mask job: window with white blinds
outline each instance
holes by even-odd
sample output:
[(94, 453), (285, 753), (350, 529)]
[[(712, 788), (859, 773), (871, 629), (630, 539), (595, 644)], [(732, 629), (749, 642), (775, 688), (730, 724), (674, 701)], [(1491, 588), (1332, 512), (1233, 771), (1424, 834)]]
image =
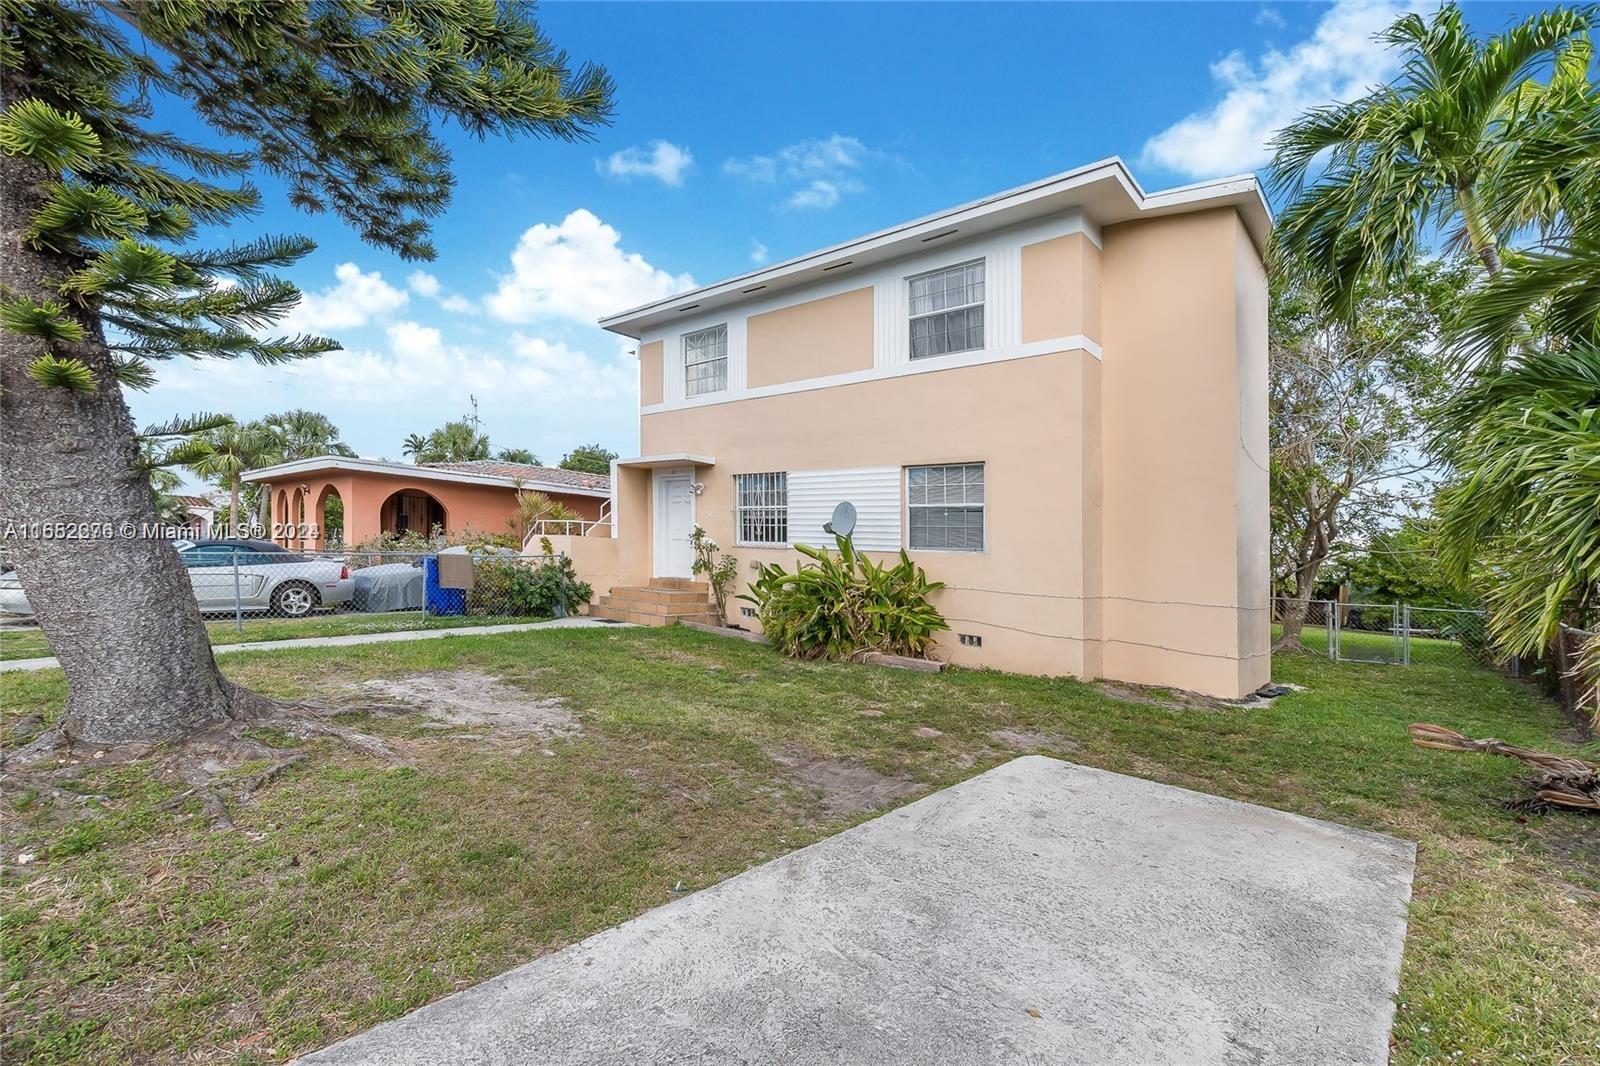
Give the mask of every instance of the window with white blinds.
[(910, 329), (910, 358), (916, 359), (980, 349), (984, 346), (985, 265), (982, 259), (908, 278)]
[(727, 325), (720, 325), (683, 336), (685, 380), (685, 395), (690, 397), (723, 391), (727, 388)]
[(908, 546), (912, 549), (982, 552), (985, 544), (985, 467), (981, 464), (969, 464), (911, 467), (907, 469), (907, 496), (909, 527)]
[(784, 471), (736, 475), (735, 495), (736, 501), (737, 539), (740, 544), (788, 544), (788, 506), (787, 475)]

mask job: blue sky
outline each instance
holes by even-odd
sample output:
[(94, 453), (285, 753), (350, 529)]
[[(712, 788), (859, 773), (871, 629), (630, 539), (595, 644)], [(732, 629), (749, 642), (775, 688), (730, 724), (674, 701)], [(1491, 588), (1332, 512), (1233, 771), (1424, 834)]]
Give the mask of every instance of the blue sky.
[[(573, 445), (597, 441), (627, 456), (638, 446), (634, 346), (593, 326), (595, 317), (1108, 156), (1121, 155), (1148, 190), (1259, 168), (1267, 135), (1307, 106), (1350, 97), (1394, 74), (1395, 60), (1369, 38), (1405, 8), (1400, 4), (548, 4), (539, 9), (540, 24), (575, 59), (603, 64), (617, 81), (615, 121), (591, 142), (477, 141), (447, 128), (458, 184), (451, 208), (435, 223), (436, 261), (412, 264), (364, 245), (335, 218), (295, 213), (265, 176), (266, 208), (230, 236), (300, 231), (320, 246), (288, 274), (308, 295), (286, 326), (335, 337), (347, 350), (288, 367), (187, 361), (161, 368), (161, 384), (129, 400), (140, 424), (199, 410), (223, 410), (243, 419), (298, 406), (330, 415), (361, 455), (399, 458), (402, 439), (467, 412), (472, 395), (495, 446), (529, 447), (551, 463)], [(1537, 7), (1482, 4), (1467, 9), (1479, 29), (1497, 29)], [(192, 119), (160, 116), (184, 132), (195, 132)]]

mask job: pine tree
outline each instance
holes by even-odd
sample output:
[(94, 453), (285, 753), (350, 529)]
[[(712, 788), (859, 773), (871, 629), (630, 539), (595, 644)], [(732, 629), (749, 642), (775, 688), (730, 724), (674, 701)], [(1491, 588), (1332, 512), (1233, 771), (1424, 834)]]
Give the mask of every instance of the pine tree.
[[(433, 127), (452, 120), (474, 136), (527, 134), (571, 141), (609, 119), (612, 85), (602, 69), (573, 69), (539, 30), (528, 7), (483, 0), (280, 0), (224, 3), (201, 0), (0, 0), (0, 415), (0, 529), (69, 684), (64, 733), (96, 742), (166, 740), (231, 713), (249, 701), (218, 673), (182, 564), (168, 543), (138, 533), (156, 520), (155, 500), (121, 390), (150, 386), (160, 361), (180, 356), (280, 363), (336, 349), (327, 338), (271, 335), (271, 324), (299, 299), (296, 287), (273, 274), (308, 253), (313, 244), (300, 236), (266, 236), (211, 250), (190, 245), (196, 227), (233, 223), (255, 211), (261, 196), (245, 177), (258, 168), (283, 182), (293, 203), (309, 213), (332, 212), (373, 245), (411, 259), (432, 258), (428, 221), (445, 208), (451, 191), (450, 157)], [(153, 127), (151, 96), (183, 102), (235, 148), (223, 151)], [(65, 541), (40, 535), (35, 523), (92, 522), (87, 539)]]

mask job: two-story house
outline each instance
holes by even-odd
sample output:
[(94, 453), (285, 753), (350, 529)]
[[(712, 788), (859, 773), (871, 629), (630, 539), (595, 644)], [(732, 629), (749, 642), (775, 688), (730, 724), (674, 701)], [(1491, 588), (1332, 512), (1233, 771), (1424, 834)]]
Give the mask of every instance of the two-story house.
[(1114, 158), (603, 319), (603, 327), (639, 341), (641, 455), (614, 464), (610, 524), (561, 543), (600, 591), (690, 576), (689, 532), (698, 524), (740, 560), (742, 592), (757, 561), (795, 564), (794, 544), (832, 545), (822, 527), (839, 501), (855, 504), (857, 547), (889, 556), (903, 548), (946, 588), (935, 601), (952, 624), (938, 651), (956, 664), (1170, 686), (1240, 698), (1270, 680), (1268, 574), (1267, 283), (1262, 260), (1272, 220), (1254, 177), (1245, 176), (1148, 194)]

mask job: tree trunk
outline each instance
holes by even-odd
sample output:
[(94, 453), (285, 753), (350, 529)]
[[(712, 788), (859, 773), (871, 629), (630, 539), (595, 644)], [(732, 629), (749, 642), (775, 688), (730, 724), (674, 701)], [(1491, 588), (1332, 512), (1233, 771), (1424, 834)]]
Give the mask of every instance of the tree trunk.
[(239, 530), (240, 524), (240, 482), (238, 473), (233, 473), (230, 480), (230, 536), (236, 538), (240, 536)]
[[(230, 712), (236, 691), (217, 669), (187, 574), (171, 544), (160, 536), (154, 495), (146, 474), (138, 468), (134, 427), (119, 386), (96, 312), (80, 306), (69, 311), (87, 329), (84, 341), (57, 345), (58, 353), (79, 359), (94, 371), (98, 386), (91, 394), (40, 386), (26, 372), (45, 347), (41, 340), (0, 330), (0, 525), (8, 560), (14, 564), (41, 627), (64, 670), (69, 685), (63, 726), (68, 735), (101, 743), (168, 740)], [(52, 285), (77, 265), (71, 258), (31, 249), (21, 236), (42, 200), (43, 168), (16, 156), (0, 156), (0, 282), (12, 292), (38, 300), (53, 294)]]
[(1309, 590), (1303, 595), (1297, 595), (1286, 600), (1283, 614), (1280, 620), (1280, 635), (1274, 646), (1274, 650), (1293, 651), (1304, 650), (1302, 634), (1309, 607)]
[(1458, 204), (1461, 210), (1464, 224), (1470, 244), (1491, 277), (1498, 276), (1503, 269), (1496, 236), (1489, 230), (1482, 217), (1474, 190), (1470, 187), (1458, 189)]

